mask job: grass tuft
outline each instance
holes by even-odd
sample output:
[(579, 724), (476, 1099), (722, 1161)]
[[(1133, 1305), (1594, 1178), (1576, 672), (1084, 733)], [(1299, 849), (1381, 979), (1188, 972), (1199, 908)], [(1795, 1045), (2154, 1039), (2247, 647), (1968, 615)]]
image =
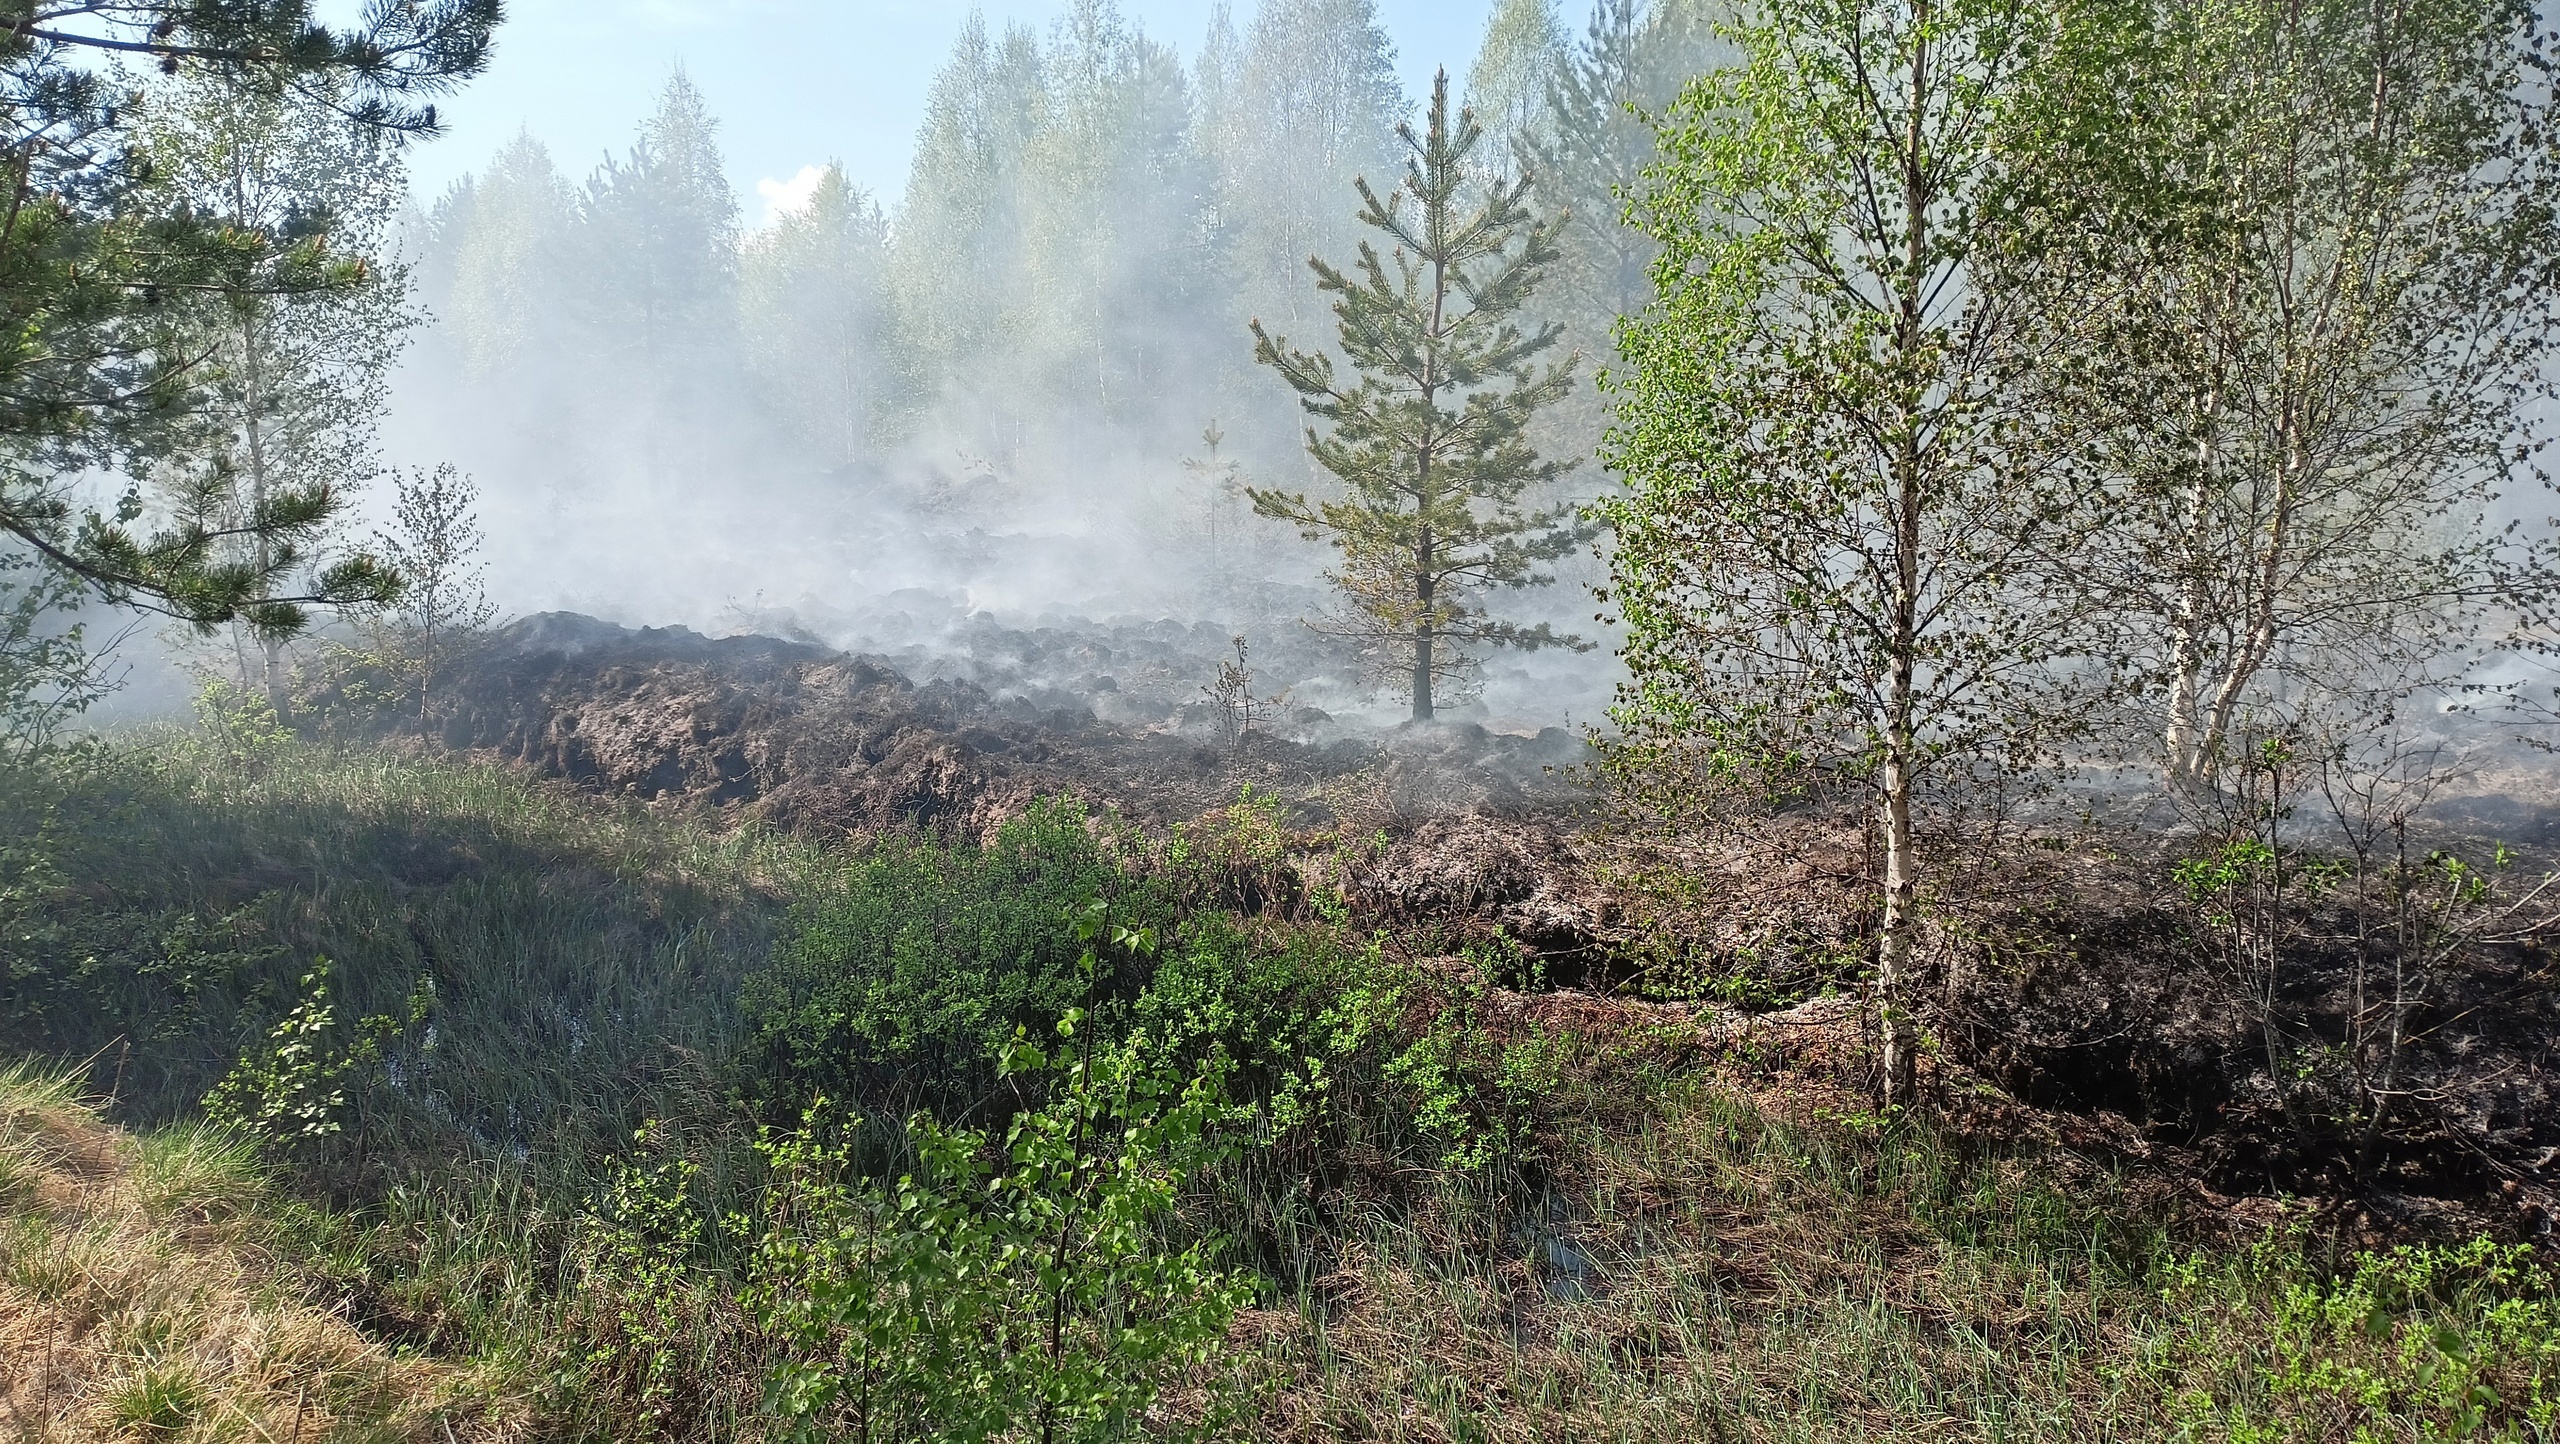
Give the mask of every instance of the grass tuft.
[(145, 1365), (139, 1372), (108, 1387), (106, 1401), (107, 1411), (117, 1428), (145, 1439), (162, 1439), (177, 1435), (206, 1411), (211, 1394), (192, 1371), (182, 1366)]

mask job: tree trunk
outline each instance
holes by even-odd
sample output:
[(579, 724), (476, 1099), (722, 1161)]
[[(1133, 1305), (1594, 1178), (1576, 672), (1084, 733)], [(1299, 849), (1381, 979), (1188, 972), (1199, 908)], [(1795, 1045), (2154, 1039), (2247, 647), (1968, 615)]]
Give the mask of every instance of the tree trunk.
[(1916, 1089), (1917, 1036), (1911, 1012), (1905, 1002), (1915, 964), (1917, 869), (1910, 805), (1910, 776), (1907, 766), (1897, 758), (1887, 761), (1882, 802), (1885, 859), (1884, 909), (1878, 955), (1883, 1094), (1887, 1106), (1907, 1105)]
[[(261, 414), (265, 398), (261, 352), (254, 309), (242, 321), (245, 393), (244, 426), (251, 485), (251, 514), (255, 527), (254, 560), (264, 588), (273, 557), (266, 528), (261, 524), (268, 495), (268, 471)], [(263, 685), (268, 702), (280, 722), (288, 716), (290, 702), (283, 659), (283, 644), (277, 640), (261, 637)]]
[(2287, 423), (2285, 452), (2263, 542), (2256, 557), (2256, 595), (2252, 600), (2249, 633), (2228, 661), (2206, 715), (2200, 762), (2202, 779), (2211, 781), (2238, 722), (2247, 687), (2274, 652), (2279, 636), (2279, 598), (2286, 566), (2290, 562), (2291, 514), (2299, 495), (2299, 483), (2309, 463), (2293, 424)]
[[(1882, 1049), (1882, 1094), (1887, 1107), (1908, 1104), (1915, 1089), (1917, 1038), (1907, 998), (1915, 956), (1917, 869), (1911, 815), (1917, 745), (1912, 718), (1918, 677), (1924, 466), (1920, 437), (1922, 397), (1906, 389), (1893, 461), (1895, 570), (1883, 729), (1884, 753), (1880, 795), (1885, 851), (1885, 878), (1877, 979)], [(1922, 120), (1928, 83), (1928, 49), (1925, 41), (1915, 47), (1910, 74), (1910, 117), (1901, 160), (1905, 233), (1897, 344), (1906, 357), (1920, 353), (1925, 325), (1922, 296), (1927, 262), (1927, 177), (1924, 169)], [(1918, 16), (1925, 25), (1930, 8), (1923, 4)]]
[(2180, 558), (2182, 570), (2172, 623), (2171, 676), (2164, 740), (2166, 779), (2174, 791), (2192, 793), (2202, 787), (2207, 772), (2201, 748), (2202, 723), (2200, 710), (2206, 599), (2204, 573), (2211, 541), (2206, 534), (2206, 516), (2211, 503), (2212, 460), (2221, 406), (2221, 391), (2216, 387), (2203, 408), (2203, 433), (2197, 440), (2195, 476), (2185, 501), (2185, 532)]
[(1412, 686), (1412, 721), (1426, 723), (1434, 720), (1433, 676), (1435, 631), (1430, 619), (1434, 596), (1433, 581), (1427, 574), (1418, 578), (1417, 594), (1424, 615), (1415, 635)]

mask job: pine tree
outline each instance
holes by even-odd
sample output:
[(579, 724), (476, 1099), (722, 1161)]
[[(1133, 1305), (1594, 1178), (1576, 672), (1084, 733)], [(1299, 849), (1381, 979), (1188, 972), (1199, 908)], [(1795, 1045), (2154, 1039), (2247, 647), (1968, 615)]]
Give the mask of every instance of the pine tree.
[(138, 491), (105, 513), (79, 506), (71, 489), (85, 475), (116, 466), (202, 374), (169, 299), (208, 291), (306, 293), (365, 283), (364, 266), (332, 253), (305, 213), (283, 227), (242, 229), (148, 187), (147, 149), (133, 139), (140, 113), (130, 76), (95, 62), (104, 55), (134, 56), (237, 96), (330, 95), (338, 122), (379, 134), (432, 135), (438, 126), (431, 98), (484, 65), (499, 0), (434, 0), (367, 7), (351, 26), (316, 24), (308, 0), (233, 0), (222, 5), (149, 0), (111, 6), (18, 3), (0, 34), (0, 161), (13, 195), (0, 234), (0, 531), (105, 598), (213, 627), (243, 618), (268, 636), (298, 631), (307, 605), (360, 602), (379, 596), (389, 580), (362, 557), (303, 576), (307, 548), (337, 514), (335, 494), (291, 490), (243, 521), (264, 547), (265, 569), (231, 555), (233, 538), (181, 521), (146, 533)]
[(1556, 66), (1547, 85), (1545, 125), (1532, 133), (1527, 154), (1540, 180), (1540, 200), (1568, 217), (1560, 241), (1564, 254), (1555, 279), (1555, 309), (1567, 322), (1569, 339), (1588, 354), (1605, 354), (1615, 320), (1638, 309), (1650, 297), (1649, 267), (1660, 249), (1625, 213), (1644, 190), (1644, 173), (1658, 155), (1653, 122), (1692, 78), (1733, 58), (1704, 17), (1702, 0), (1597, 0), (1585, 37)]
[(1355, 277), (1315, 258), (1319, 292), (1334, 296), (1341, 349), (1357, 378), (1344, 385), (1331, 356), (1297, 350), (1253, 322), (1257, 360), (1276, 369), (1329, 431), (1307, 430), (1308, 453), (1345, 488), (1340, 499), (1321, 501), (1265, 488), (1251, 492), (1257, 511), (1334, 545), (1341, 561), (1332, 577), (1353, 608), (1340, 627), (1381, 661), (1391, 656), (1408, 683), (1415, 721), (1433, 720), (1436, 684), (1466, 667), (1468, 643), (1534, 647), (1567, 642), (1544, 627), (1522, 628), (1488, 619), (1480, 600), (1485, 589), (1541, 583), (1538, 564), (1562, 556), (1580, 541), (1568, 506), (1527, 510), (1523, 492), (1559, 477), (1566, 464), (1541, 458), (1524, 437), (1537, 411), (1569, 394), (1572, 363), (1534, 366), (1560, 333), (1554, 324), (1523, 332), (1516, 318), (1556, 256), (1555, 225), (1532, 214), (1526, 178), (1475, 178), (1470, 159), (1483, 134), (1471, 113), (1450, 117), (1445, 71), (1435, 81), (1425, 133), (1398, 128), (1408, 155), (1404, 182), (1384, 199), (1360, 180), (1361, 220), (1394, 243), (1391, 258), (1362, 242)]

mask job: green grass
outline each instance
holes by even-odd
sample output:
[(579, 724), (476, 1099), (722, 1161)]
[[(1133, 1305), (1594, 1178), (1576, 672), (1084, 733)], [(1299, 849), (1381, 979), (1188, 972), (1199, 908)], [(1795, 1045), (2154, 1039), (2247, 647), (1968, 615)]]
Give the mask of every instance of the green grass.
[(108, 1411), (121, 1429), (148, 1439), (174, 1437), (205, 1411), (208, 1398), (205, 1388), (188, 1369), (146, 1365), (137, 1375), (115, 1386), (108, 1394)]
[[(2307, 1231), (2236, 1243), (2196, 1232), (2157, 1184), (2060, 1153), (1956, 1139), (1912, 1121), (1878, 1127), (1824, 1080), (1752, 1071), (1642, 1017), (1589, 1037), (1510, 1022), (1481, 992), (1391, 965), (1363, 936), (1199, 916), (1120, 1018), (1191, 1054), (1236, 1060), (1239, 1148), (1184, 1195), (1182, 1237), (1215, 1236), (1262, 1284), (1224, 1359), (1167, 1401), (1164, 1426), (1243, 1398), (1251, 1437), (1316, 1440), (2308, 1440), (2559, 1439), (2560, 1313), (2549, 1277), (2522, 1254), (2454, 1247), (2355, 1258)], [(782, 954), (811, 981), (914, 909), (860, 891), (865, 864), (840, 851), (579, 794), (501, 769), (399, 754), (173, 734), (43, 771), (0, 774), (1, 1045), (42, 1064), (0, 1065), (0, 1284), (57, 1309), (97, 1292), (116, 1239), (39, 1209), (98, 1097), (129, 1127), (126, 1236), (244, 1240), (281, 1281), (236, 1308), (322, 1300), (399, 1366), (477, 1399), (461, 1438), (761, 1438), (761, 1385), (774, 1356), (741, 1293), (759, 1193), (742, 984)], [(340, 1024), (397, 1011), (427, 977), (433, 1003), (349, 1092), (338, 1132), (263, 1150), (200, 1123), (196, 1100), (297, 1003), (295, 982), (322, 956), (334, 964)], [(636, 1278), (599, 1239), (598, 1201), (648, 1118), (664, 1120), (648, 1157), (685, 1158), (701, 1241)], [(136, 1367), (99, 1384), (99, 1407), (141, 1438), (186, 1413), (181, 1374), (157, 1382), (142, 1365), (208, 1325), (156, 1303), (127, 1332)], [(927, 888), (935, 870), (908, 852), (897, 876)], [(896, 1021), (895, 991), (862, 995), (877, 1020)], [(634, 1318), (665, 1358), (635, 1355)], [(126, 1267), (116, 1297), (150, 1294)]]
[(740, 976), (764, 963), (795, 895), (804, 894), (823, 859), (805, 844), (751, 833), (722, 835), (689, 819), (604, 803), (503, 770), (379, 752), (346, 753), (290, 746), (247, 759), (176, 732), (60, 770), (0, 776), (0, 828), (50, 836), (63, 890), (26, 920), (9, 961), (19, 996), (0, 1028), (16, 1051), (86, 1065), (89, 1087), (116, 1096), (118, 1116), (145, 1124), (184, 1117), (245, 1046), (292, 1005), (294, 982), (317, 957), (331, 960), (343, 1017), (397, 1012), (423, 977), (435, 988), (430, 1028), (400, 1040), (388, 1075), (356, 1095), (330, 1164), (352, 1179), (397, 1179), (414, 1160), (506, 1159), (574, 1173), (650, 1114), (678, 1114), (723, 1090), (712, 1074), (740, 1033), (733, 996)]

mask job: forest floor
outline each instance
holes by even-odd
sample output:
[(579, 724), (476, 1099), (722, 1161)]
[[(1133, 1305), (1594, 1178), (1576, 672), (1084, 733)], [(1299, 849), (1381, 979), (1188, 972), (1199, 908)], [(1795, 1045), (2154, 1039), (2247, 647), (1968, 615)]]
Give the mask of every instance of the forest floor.
[[(1941, 911), (1924, 1107), (1889, 1117), (1872, 1105), (1858, 835), (1810, 816), (1671, 845), (1613, 835), (1568, 776), (1579, 741), (1455, 728), (1424, 736), (1268, 735), (1220, 748), (1210, 725), (1126, 724), (804, 646), (537, 618), (454, 682), (447, 722), (427, 746), (341, 688), (312, 697), (302, 737), (241, 713), (8, 776), (0, 801), (0, 952), (10, 987), (0, 1047), (28, 1062), (0, 1083), (0, 1430), (25, 1439), (761, 1439), (773, 1341), (748, 1325), (747, 1263), (718, 1227), (659, 1273), (612, 1264), (596, 1242), (642, 1121), (661, 1120), (717, 1216), (754, 1208), (750, 993), (842, 899), (876, 839), (919, 825), (950, 839), (921, 877), (955, 877), (1042, 793), (1118, 809), (1127, 864), (1178, 882), (1184, 908), (1240, 921), (1250, 958), (1294, 958), (1296, 1000), (1245, 1015), (1303, 1031), (1389, 998), (1387, 1035), (1337, 1058), (1322, 1137), (1246, 1160), (1184, 1198), (1180, 1218), (1257, 1280), (1218, 1357), (1176, 1381), (1139, 1431), (1277, 1439), (2392, 1439), (2560, 1437), (2560, 1294), (2551, 1283), (2555, 1022), (2548, 960), (2518, 951), (2445, 1000), (2383, 1167), (2360, 1181), (2256, 1093), (2256, 1043), (2212, 970), (2182, 959), (2158, 860), (2077, 840), (1986, 857)], [(199, 1099), (293, 1021), (323, 958), (335, 1017), (309, 1033), (325, 1056), (363, 1019), (424, 1018), (341, 1083), (324, 1131), (256, 1146), (202, 1123)]]
[[(1220, 718), (1202, 698), (1195, 638), (1106, 629), (988, 633), (969, 654), (987, 684), (947, 677), (918, 686), (886, 658), (849, 656), (806, 641), (622, 628), (571, 614), (544, 614), (499, 631), (450, 683), (434, 746), (516, 764), (595, 792), (818, 838), (858, 838), (920, 825), (983, 840), (1040, 796), (1072, 796), (1161, 836), (1253, 814), (1271, 825), (1235, 859), (1231, 905), (1287, 913), (1328, 889), (1419, 956), (1489, 946), (1519, 958), (1506, 983), (1716, 1001), (1765, 1013), (1857, 987), (1872, 867), (1857, 829), (1802, 816), (1697, 832), (1674, 843), (1627, 836), (1594, 802), (1588, 745), (1558, 727), (1520, 735), (1467, 724), (1376, 731), (1313, 717)], [(2059, 825), (1949, 840), (1929, 985), (1946, 1060), (2222, 1194), (2312, 1197), (2362, 1217), (2379, 1236), (2402, 1226), (2548, 1230), (2560, 1204), (2560, 1009), (2552, 956), (2531, 946), (2504, 949), (2444, 982), (2405, 1082), (2407, 1125), (2363, 1180), (2344, 1177), (2330, 1139), (2306, 1144), (2271, 1096), (2261, 1044), (2235, 982), (2180, 941), (2194, 923), (2173, 885), (2174, 840), (2058, 819)], [(2465, 778), (2436, 804), (2440, 842), (2549, 860), (2560, 811), (2547, 770), (2521, 765)], [(2296, 1011), (2334, 1025), (2357, 983), (2334, 951), (2289, 983)], [(356, 732), (380, 738), (379, 714), (357, 708)]]

